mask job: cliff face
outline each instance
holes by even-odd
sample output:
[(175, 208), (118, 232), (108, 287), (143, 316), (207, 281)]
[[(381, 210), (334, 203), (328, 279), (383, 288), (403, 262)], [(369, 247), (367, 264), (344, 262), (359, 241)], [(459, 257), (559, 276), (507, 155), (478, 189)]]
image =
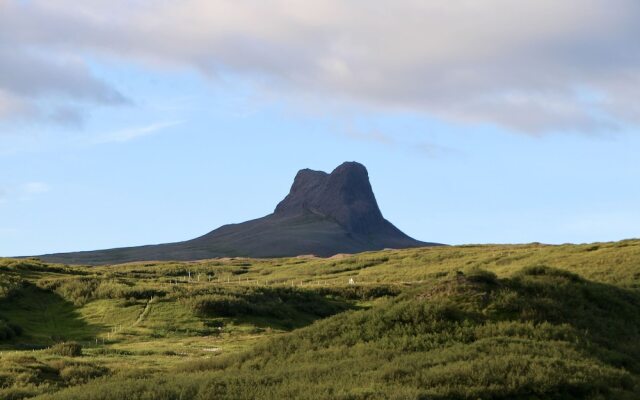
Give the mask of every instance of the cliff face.
[(372, 234), (384, 227), (385, 221), (380, 211), (370, 184), (367, 169), (362, 165), (355, 162), (346, 162), (339, 166), (331, 174), (307, 169), (299, 171), (295, 178), (289, 194), (278, 204), (273, 215), (281, 216), (301, 215), (305, 213), (312, 213), (333, 219), (350, 232), (361, 234)]
[(418, 241), (406, 235), (383, 217), (375, 198), (366, 168), (357, 162), (344, 162), (329, 174), (304, 168), (297, 173), (289, 193), (277, 206), (271, 215), (241, 223), (223, 226), (195, 239), (174, 243), (84, 252), (52, 254), (39, 257), (46, 261), (76, 264), (110, 264), (137, 261), (166, 260), (193, 260), (220, 257), (238, 256), (255, 257), (281, 257), (308, 254), (327, 256), (339, 253), (352, 253), (389, 248), (401, 248), (437, 245)]

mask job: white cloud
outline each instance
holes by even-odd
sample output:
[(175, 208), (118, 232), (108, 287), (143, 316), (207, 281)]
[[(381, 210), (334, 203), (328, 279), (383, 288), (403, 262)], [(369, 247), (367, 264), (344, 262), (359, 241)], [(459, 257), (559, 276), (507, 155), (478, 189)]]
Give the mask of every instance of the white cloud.
[(127, 142), (138, 138), (155, 134), (164, 129), (181, 124), (185, 121), (170, 121), (168, 122), (162, 122), (151, 124), (146, 126), (129, 128), (101, 135), (95, 138), (93, 142), (94, 144), (113, 143), (118, 143)]
[(214, 79), (229, 73), (243, 77), (264, 89), (293, 96), (314, 96), (320, 99), (340, 99), (384, 109), (405, 109), (469, 123), (491, 123), (534, 134), (557, 130), (606, 131), (640, 123), (640, 110), (636, 100), (640, 92), (640, 3), (636, 0), (473, 0), (387, 1), (325, 0), (310, 2), (286, 0), (189, 0), (179, 1), (35, 0), (27, 2), (0, 0), (0, 48), (10, 49), (15, 57), (0, 57), (0, 71), (9, 71), (8, 77), (0, 80), (0, 89), (27, 102), (51, 92), (81, 101), (109, 104), (123, 101), (122, 95), (92, 75), (81, 55), (140, 61), (153, 68), (191, 67)]
[(28, 196), (42, 194), (47, 192), (50, 190), (50, 186), (48, 184), (41, 182), (30, 182), (20, 185), (20, 192)]

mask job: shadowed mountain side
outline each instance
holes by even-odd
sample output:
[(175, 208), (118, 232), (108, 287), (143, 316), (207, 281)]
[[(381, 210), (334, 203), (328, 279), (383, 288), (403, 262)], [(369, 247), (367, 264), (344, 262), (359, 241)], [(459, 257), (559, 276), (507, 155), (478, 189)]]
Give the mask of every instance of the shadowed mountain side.
[(243, 223), (226, 225), (196, 239), (174, 243), (83, 252), (52, 254), (40, 256), (44, 261), (74, 264), (109, 264), (149, 260), (193, 260), (220, 257), (238, 256), (257, 257), (282, 257), (309, 254), (320, 256), (329, 256), (339, 253), (352, 253), (389, 248), (401, 248), (427, 246), (437, 244), (418, 241), (407, 236), (382, 216), (370, 185), (366, 168), (360, 164), (351, 162), (342, 164), (330, 174), (306, 169), (298, 172), (289, 194), (276, 208), (273, 214)]

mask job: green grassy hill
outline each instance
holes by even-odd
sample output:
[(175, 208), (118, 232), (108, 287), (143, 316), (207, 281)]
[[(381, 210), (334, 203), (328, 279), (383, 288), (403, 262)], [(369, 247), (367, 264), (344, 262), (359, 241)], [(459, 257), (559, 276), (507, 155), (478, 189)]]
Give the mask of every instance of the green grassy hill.
[[(139, 263), (99, 267), (52, 265), (33, 260), (0, 260), (0, 398), (107, 399), (270, 398), (421, 399), (640, 399), (640, 241), (630, 241), (582, 245), (457, 246), (371, 252), (330, 258), (222, 259), (193, 262)], [(76, 352), (71, 340), (82, 346), (81, 355)]]

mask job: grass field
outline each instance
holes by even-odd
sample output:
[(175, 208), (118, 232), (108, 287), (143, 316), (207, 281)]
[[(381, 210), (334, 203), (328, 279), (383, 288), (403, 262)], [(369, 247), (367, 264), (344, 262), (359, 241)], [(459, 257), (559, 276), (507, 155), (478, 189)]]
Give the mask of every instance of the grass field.
[[(459, 246), (384, 251), (322, 258), (307, 257), (272, 259), (229, 258), (189, 262), (152, 262), (96, 267), (53, 265), (34, 260), (0, 259), (0, 399), (41, 398), (67, 399), (312, 398), (373, 399), (639, 399), (640, 391), (640, 240), (610, 243), (552, 246), (538, 244)], [(60, 343), (76, 342), (82, 346), (82, 355), (70, 355)]]

